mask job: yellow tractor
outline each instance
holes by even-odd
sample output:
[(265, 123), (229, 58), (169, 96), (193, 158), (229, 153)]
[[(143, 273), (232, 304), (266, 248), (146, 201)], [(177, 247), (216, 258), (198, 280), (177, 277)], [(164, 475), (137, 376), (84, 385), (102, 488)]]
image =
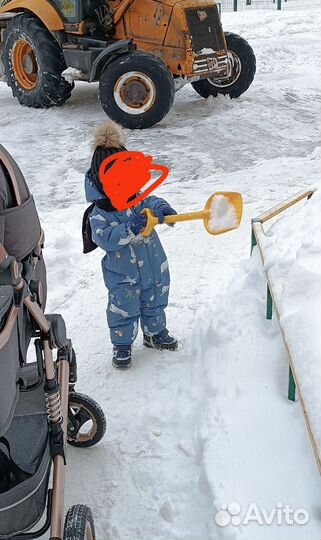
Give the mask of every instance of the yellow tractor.
[(102, 106), (108, 116), (125, 127), (132, 129), (147, 128), (159, 122), (169, 111), (173, 103), (175, 91), (187, 83), (191, 83), (196, 92), (204, 98), (224, 93), (235, 99), (244, 93), (253, 81), (256, 67), (255, 55), (246, 40), (236, 34), (223, 32), (218, 5), (211, 0), (0, 0), (0, 30), (5, 80), (21, 104), (37, 108), (63, 104), (70, 96), (75, 79), (99, 82), (99, 95)]

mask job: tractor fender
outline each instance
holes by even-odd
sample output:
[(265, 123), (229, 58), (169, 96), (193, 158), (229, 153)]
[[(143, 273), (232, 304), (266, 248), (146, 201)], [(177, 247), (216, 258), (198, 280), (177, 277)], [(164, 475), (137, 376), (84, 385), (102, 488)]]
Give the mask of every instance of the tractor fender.
[(28, 12), (32, 14), (38, 18), (46, 27), (50, 32), (56, 31), (60, 31), (64, 29), (63, 21), (60, 16), (56, 8), (51, 4), (47, 1), (31, 0), (12, 0), (4, 4), (4, 6), (0, 7), (0, 15), (11, 12)]
[(94, 61), (91, 68), (89, 81), (99, 80), (101, 74), (107, 64), (111, 62), (114, 57), (120, 54), (134, 50), (136, 50), (136, 44), (135, 46), (130, 38), (126, 40), (122, 40), (115, 42), (103, 49)]

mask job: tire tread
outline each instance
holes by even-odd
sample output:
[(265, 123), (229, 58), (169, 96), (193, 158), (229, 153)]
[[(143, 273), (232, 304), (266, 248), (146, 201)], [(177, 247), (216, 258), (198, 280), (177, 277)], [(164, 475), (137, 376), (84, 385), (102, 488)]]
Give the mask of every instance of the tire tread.
[(91, 510), (88, 506), (80, 504), (71, 507), (68, 511), (65, 519), (64, 532), (63, 540), (86, 540), (86, 525), (89, 523), (92, 530), (93, 540), (95, 540), (95, 532), (93, 519)]
[[(140, 50), (136, 50), (119, 56), (107, 65), (100, 78), (100, 101), (105, 112), (110, 118), (119, 123), (124, 127), (131, 129), (144, 129), (150, 127), (159, 122), (165, 117), (171, 108), (174, 100), (175, 90), (173, 75), (161, 59), (148, 52)], [(118, 78), (127, 71), (133, 71), (140, 71), (152, 78), (156, 88), (156, 98), (155, 103), (151, 109), (145, 113), (136, 115), (124, 112), (117, 105), (114, 99), (113, 92), (114, 86)]]
[[(70, 97), (73, 86), (64, 79), (61, 74), (66, 67), (62, 51), (58, 43), (55, 39), (45, 27), (40, 20), (26, 13), (23, 13), (14, 17), (8, 24), (4, 33), (2, 57), (3, 61), (7, 84), (11, 89), (13, 94), (19, 101), (23, 105), (36, 108), (47, 108), (56, 105), (61, 105)], [(20, 36), (27, 38), (31, 44), (37, 56), (39, 71), (39, 78), (37, 86), (32, 91), (27, 91), (19, 86), (14, 73), (11, 60), (11, 51), (15, 42)], [(40, 69), (45, 65), (47, 69)]]

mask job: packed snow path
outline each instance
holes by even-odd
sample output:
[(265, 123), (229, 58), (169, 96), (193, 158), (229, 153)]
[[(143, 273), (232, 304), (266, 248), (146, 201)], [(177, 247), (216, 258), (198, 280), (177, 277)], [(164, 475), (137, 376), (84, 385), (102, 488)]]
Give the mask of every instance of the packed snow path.
[[(264, 285), (254, 262), (239, 263), (249, 255), (250, 218), (303, 188), (319, 181), (318, 119), (320, 115), (319, 71), (320, 63), (319, 11), (225, 13), (225, 29), (242, 34), (252, 44), (257, 57), (258, 71), (254, 84), (242, 98), (233, 101), (223, 98), (202, 100), (189, 85), (177, 94), (172, 111), (161, 124), (147, 131), (128, 133), (128, 148), (149, 153), (172, 170), (170, 178), (158, 192), (179, 211), (200, 210), (211, 193), (217, 190), (241, 190), (246, 205), (241, 229), (218, 238), (207, 235), (201, 223), (177, 224), (174, 230), (164, 227), (159, 232), (169, 258), (172, 280), (167, 326), (180, 340), (179, 352), (163, 354), (143, 349), (140, 337), (135, 346), (132, 370), (123, 374), (113, 370), (105, 320), (106, 291), (102, 283), (99, 252), (84, 256), (81, 252), (81, 214), (84, 209), (83, 178), (90, 159), (89, 131), (105, 118), (97, 98), (97, 85), (78, 84), (69, 102), (63, 108), (37, 111), (20, 107), (4, 84), (0, 84), (0, 141), (14, 154), (35, 196), (45, 233), (49, 286), (49, 311), (63, 313), (79, 356), (79, 387), (101, 403), (109, 420), (106, 438), (98, 447), (88, 450), (69, 449), (66, 504), (88, 503), (94, 510), (98, 538), (118, 540), (211, 540), (242, 537), (246, 540), (320, 540), (320, 481), (299, 407), (286, 402), (287, 362), (277, 327), (264, 319)], [(310, 522), (304, 527), (277, 526), (249, 528), (216, 526), (214, 516), (222, 505), (235, 501), (243, 505), (252, 501), (269, 510), (279, 502), (310, 511)]]

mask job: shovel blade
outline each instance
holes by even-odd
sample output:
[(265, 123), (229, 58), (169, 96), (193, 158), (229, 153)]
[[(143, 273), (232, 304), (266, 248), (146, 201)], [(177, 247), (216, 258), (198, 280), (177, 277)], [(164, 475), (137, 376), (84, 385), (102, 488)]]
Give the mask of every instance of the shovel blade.
[(242, 218), (243, 204), (241, 193), (235, 192), (215, 192), (208, 200), (205, 206), (205, 211), (204, 224), (206, 229), (210, 234), (217, 235), (233, 230), (239, 227)]

